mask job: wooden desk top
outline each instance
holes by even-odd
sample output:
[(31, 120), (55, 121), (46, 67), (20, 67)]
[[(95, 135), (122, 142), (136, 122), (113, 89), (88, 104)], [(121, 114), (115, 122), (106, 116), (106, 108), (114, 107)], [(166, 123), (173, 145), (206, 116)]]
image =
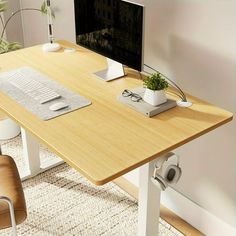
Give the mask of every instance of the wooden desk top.
[(53, 53), (42, 53), (41, 45), (0, 55), (0, 62), (1, 72), (24, 66), (31, 66), (47, 75), (72, 90), (91, 100), (92, 105), (48, 121), (42, 121), (4, 94), (0, 92), (0, 108), (27, 130), (36, 136), (38, 140), (44, 143), (53, 151), (96, 185), (102, 185), (148, 162), (156, 157), (180, 146), (210, 131), (232, 119), (232, 113), (224, 110), (194, 97), (187, 97), (195, 104), (189, 108), (183, 108), (177, 107), (151, 118), (146, 117), (127, 107), (117, 101), (117, 96), (126, 88), (134, 88), (142, 85), (139, 74), (131, 69), (125, 71), (129, 74), (124, 78), (109, 82), (105, 82), (95, 77), (92, 73), (105, 68), (105, 58), (86, 49), (75, 46), (65, 41), (61, 41), (62, 47), (76, 47), (77, 51), (73, 53), (64, 53), (63, 50)]

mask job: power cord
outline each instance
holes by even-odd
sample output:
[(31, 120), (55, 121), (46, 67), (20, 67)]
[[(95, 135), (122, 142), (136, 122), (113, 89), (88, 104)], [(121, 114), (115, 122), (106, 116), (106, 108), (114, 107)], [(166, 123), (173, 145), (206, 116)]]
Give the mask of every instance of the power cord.
[[(161, 74), (164, 78), (168, 81), (169, 85), (178, 90), (179, 94), (178, 94), (174, 92), (171, 92), (180, 98), (182, 100), (176, 103), (180, 106), (187, 107), (188, 107), (192, 105), (192, 103), (188, 101), (186, 96), (184, 92), (182, 90), (177, 84), (178, 83), (176, 83), (160, 72), (154, 68), (146, 64), (143, 65), (154, 71)], [(150, 74), (152, 73), (149, 72), (144, 70), (145, 73)]]

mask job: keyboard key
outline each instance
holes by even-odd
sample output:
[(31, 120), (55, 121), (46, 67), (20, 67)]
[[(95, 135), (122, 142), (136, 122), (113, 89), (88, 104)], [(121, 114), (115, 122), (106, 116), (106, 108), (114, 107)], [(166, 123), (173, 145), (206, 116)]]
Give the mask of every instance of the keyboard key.
[(62, 97), (57, 93), (40, 82), (39, 82), (34, 79), (32, 79), (32, 75), (30, 74), (29, 76), (27, 73), (17, 72), (10, 76), (9, 81), (11, 84), (19, 89), (24, 93), (31, 97), (42, 104), (53, 100)]

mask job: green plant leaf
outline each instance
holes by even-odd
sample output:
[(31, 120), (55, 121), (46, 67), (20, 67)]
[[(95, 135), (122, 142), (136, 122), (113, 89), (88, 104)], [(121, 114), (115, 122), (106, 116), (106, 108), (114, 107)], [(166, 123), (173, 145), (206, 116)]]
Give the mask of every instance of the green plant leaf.
[(4, 12), (7, 8), (7, 1), (5, 0), (0, 0), (0, 12)]
[(0, 42), (0, 54), (8, 52), (17, 50), (22, 48), (22, 46), (17, 42), (10, 42), (5, 39), (1, 39)]
[(0, 44), (0, 54), (2, 54), (6, 52), (7, 52), (7, 50), (4, 45)]
[(8, 52), (8, 47), (7, 46), (8, 44), (4, 41), (1, 40), (0, 45), (0, 54), (2, 54)]
[(8, 45), (8, 51), (14, 51), (22, 48), (22, 46), (17, 42), (10, 42)]
[(44, 1), (41, 6), (41, 11), (43, 14), (47, 14), (47, 9), (46, 2)]
[[(41, 6), (41, 9), (40, 9), (42, 13), (43, 14), (47, 15), (48, 13), (48, 11), (47, 6), (45, 1), (44, 1)], [(51, 13), (53, 18), (55, 18), (55, 15), (53, 10), (52, 9), (51, 7)]]
[(161, 74), (162, 73), (154, 73), (144, 79), (144, 87), (145, 87), (152, 90), (162, 90), (168, 88), (168, 83), (165, 79)]

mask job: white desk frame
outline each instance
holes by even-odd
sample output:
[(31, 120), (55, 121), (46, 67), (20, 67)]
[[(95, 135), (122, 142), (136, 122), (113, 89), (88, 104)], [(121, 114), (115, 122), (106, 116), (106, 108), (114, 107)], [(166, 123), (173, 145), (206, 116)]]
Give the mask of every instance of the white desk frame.
[[(140, 167), (139, 176), (139, 182), (140, 186), (139, 190), (138, 215), (138, 236), (158, 236), (159, 232), (160, 201), (160, 197), (161, 191), (152, 183), (151, 178), (153, 174), (154, 170), (154, 164), (157, 160), (154, 160)], [(24, 160), (27, 166), (27, 173), (20, 177), (22, 181), (30, 178), (35, 176), (38, 174), (50, 169), (63, 163), (63, 160), (58, 160), (47, 163), (47, 166), (42, 167), (40, 160), (39, 151), (39, 144), (37, 140), (23, 128), (21, 128), (23, 151)]]
[(21, 173), (21, 180), (23, 181), (30, 178), (35, 176), (43, 172), (61, 164), (65, 162), (64, 161), (60, 159), (57, 160), (47, 161), (44, 166), (41, 164), (39, 152), (39, 144), (37, 140), (23, 128), (21, 128), (22, 141), (23, 149), (23, 157), (26, 164), (26, 169), (25, 173)]

